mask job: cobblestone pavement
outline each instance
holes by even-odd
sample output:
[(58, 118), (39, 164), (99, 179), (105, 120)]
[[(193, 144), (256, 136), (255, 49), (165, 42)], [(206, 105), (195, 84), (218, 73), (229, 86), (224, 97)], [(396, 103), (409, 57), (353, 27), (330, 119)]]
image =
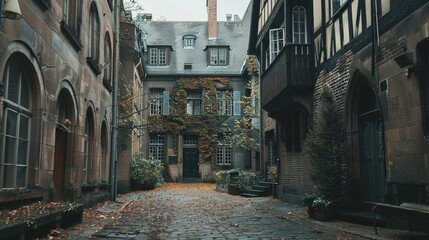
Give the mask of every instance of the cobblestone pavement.
[(161, 188), (150, 191), (135, 192), (118, 197), (118, 202), (108, 202), (93, 209), (92, 218), (85, 217), (84, 223), (66, 231), (67, 239), (102, 239), (106, 238), (129, 239), (403, 239), (394, 237), (386, 230), (380, 229), (381, 235), (376, 236), (371, 233), (372, 229), (356, 225), (340, 222), (321, 223), (308, 218), (303, 207), (284, 203), (269, 197), (248, 199), (216, 191), (213, 184), (181, 184), (167, 183)]

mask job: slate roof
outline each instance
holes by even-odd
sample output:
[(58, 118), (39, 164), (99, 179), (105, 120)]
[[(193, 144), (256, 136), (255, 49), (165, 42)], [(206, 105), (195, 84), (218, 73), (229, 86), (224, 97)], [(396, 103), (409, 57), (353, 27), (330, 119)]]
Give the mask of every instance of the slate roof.
[[(169, 55), (169, 65), (165, 66), (153, 66), (146, 64), (148, 75), (214, 75), (218, 76), (225, 75), (242, 75), (244, 62), (247, 54), (250, 33), (251, 7), (251, 0), (241, 21), (218, 21), (218, 30), (217, 39), (213, 40), (208, 40), (208, 21), (201, 21), (179, 22), (169, 21), (139, 21), (135, 23), (144, 33), (145, 56), (147, 57), (147, 46), (171, 46), (172, 50)], [(225, 66), (209, 66), (207, 60), (207, 46), (229, 46), (229, 65)], [(183, 36), (192, 35), (196, 37), (194, 49), (184, 49), (183, 44)], [(184, 69), (184, 64), (192, 64), (192, 69)]]

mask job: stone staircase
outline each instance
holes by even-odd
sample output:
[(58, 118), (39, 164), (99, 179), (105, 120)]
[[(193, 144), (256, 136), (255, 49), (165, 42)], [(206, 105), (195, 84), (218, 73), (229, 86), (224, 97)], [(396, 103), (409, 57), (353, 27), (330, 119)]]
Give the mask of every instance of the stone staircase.
[(271, 182), (267, 181), (259, 181), (256, 185), (251, 188), (253, 189), (245, 190), (239, 194), (241, 195), (240, 196), (249, 198), (254, 197), (259, 197), (268, 196), (272, 195), (272, 186)]

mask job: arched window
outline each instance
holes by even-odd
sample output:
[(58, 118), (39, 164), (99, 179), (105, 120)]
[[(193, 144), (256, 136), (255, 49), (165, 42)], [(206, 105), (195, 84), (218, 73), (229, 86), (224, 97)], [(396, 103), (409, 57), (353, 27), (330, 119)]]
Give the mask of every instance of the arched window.
[(110, 86), (112, 86), (112, 52), (110, 38), (108, 33), (107, 32), (105, 37), (104, 56), (104, 74), (103, 78), (104, 82)]
[(84, 135), (83, 158), (83, 183), (87, 183), (93, 180), (94, 180), (92, 174), (93, 155), (92, 146), (94, 134), (93, 133), (93, 117), (92, 113), (90, 109), (88, 109), (86, 116)]
[(4, 92), (5, 94), (4, 102), (3, 123), (1, 134), (0, 165), (1, 174), (0, 183), (1, 188), (22, 188), (26, 187), (27, 181), (27, 174), (30, 140), (31, 105), (30, 98), (31, 93), (29, 87), (29, 80), (25, 70), (26, 68), (17, 58), (12, 56), (6, 66), (4, 74), (5, 88)]
[(295, 6), (293, 9), (292, 13), (292, 17), (293, 23), (292, 22), (293, 38), (293, 43), (296, 44), (307, 44), (307, 28), (306, 9), (302, 6)]
[(100, 22), (98, 14), (98, 11), (96, 6), (95, 3), (92, 3), (90, 9), (90, 25), (89, 23), (90, 29), (90, 47), (89, 45), (90, 51), (89, 50), (90, 55), (89, 57), (90, 57), (94, 64), (98, 65), (100, 63), (99, 59), (100, 39)]
[(102, 157), (100, 167), (101, 168), (100, 171), (101, 181), (108, 182), (108, 157), (108, 133), (107, 126), (106, 122), (103, 121), (101, 129), (101, 151)]

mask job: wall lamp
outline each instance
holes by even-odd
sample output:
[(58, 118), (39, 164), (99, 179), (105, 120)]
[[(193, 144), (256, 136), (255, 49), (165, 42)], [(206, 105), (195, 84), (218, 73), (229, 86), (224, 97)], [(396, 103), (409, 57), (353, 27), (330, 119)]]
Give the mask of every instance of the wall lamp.
[(20, 7), (18, 1), (19, 0), (5, 0), (4, 6), (2, 12), (2, 14), (0, 18), (5, 18), (15, 20), (22, 18)]
[(411, 72), (413, 72), (414, 68), (413, 61), (414, 55), (413, 57), (413, 52), (406, 52), (394, 58), (394, 60), (399, 67), (401, 68), (405, 68), (404, 72), (406, 77), (409, 77)]

